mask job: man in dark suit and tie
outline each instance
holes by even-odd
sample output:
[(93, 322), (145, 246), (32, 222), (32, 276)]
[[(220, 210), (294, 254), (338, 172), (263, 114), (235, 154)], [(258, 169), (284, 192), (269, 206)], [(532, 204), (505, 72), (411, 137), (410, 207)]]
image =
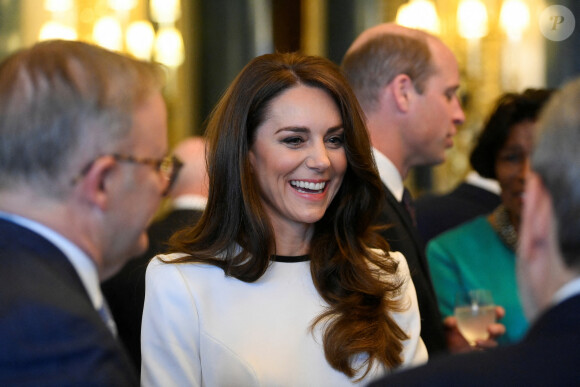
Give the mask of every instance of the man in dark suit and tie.
[(167, 157), (166, 109), (161, 93), (163, 74), (158, 66), (126, 57), (86, 43), (67, 41), (48, 41), (15, 53), (0, 65), (0, 385), (37, 386), (63, 386), (80, 385), (126, 386), (139, 385), (138, 379), (122, 346), (116, 338), (116, 328), (99, 287), (99, 282), (113, 275), (129, 257), (144, 251), (147, 245), (146, 227), (177, 171), (175, 159)]
[(155, 255), (167, 252), (169, 238), (177, 231), (183, 228), (194, 225), (200, 218), (206, 205), (208, 193), (208, 179), (205, 158), (205, 149), (206, 143), (203, 137), (189, 137), (179, 143), (172, 152), (184, 163), (178, 177), (169, 193), (170, 204), (170, 210), (160, 218), (152, 223), (148, 230), (149, 242), (149, 248), (145, 253), (138, 257), (129, 261), (120, 272), (102, 284), (103, 293), (109, 305), (117, 325), (120, 339), (124, 343), (137, 371), (140, 372), (141, 359), (140, 340), (141, 325), (145, 293), (145, 274), (148, 263)]
[(372, 384), (377, 386), (569, 386), (578, 385), (580, 378), (579, 355), (580, 337), (580, 215), (580, 159), (577, 154), (580, 143), (580, 78), (568, 84), (552, 98), (539, 118), (537, 133), (531, 160), (532, 173), (527, 177), (517, 261), (517, 277), (524, 308), (532, 324), (526, 336), (517, 344), (486, 351), (453, 356), (434, 360), (425, 366), (396, 374)]
[[(448, 331), (446, 336), (443, 326), (428, 268), (423, 243), (419, 237), (409, 200), (403, 201), (405, 192), (403, 181), (412, 167), (442, 163), (445, 158), (445, 150), (452, 146), (456, 128), (465, 118), (456, 93), (459, 86), (459, 73), (457, 61), (448, 47), (437, 38), (425, 32), (389, 23), (377, 25), (363, 32), (354, 41), (343, 58), (342, 67), (364, 111), (376, 162), (385, 187), (386, 199), (383, 209), (377, 220), (378, 224), (390, 226), (383, 232), (393, 251), (400, 251), (406, 257), (417, 293), (422, 322), (421, 335), (431, 356), (447, 350), (447, 341), (453, 344), (452, 350), (464, 349), (469, 345), (461, 337), (452, 320), (447, 321)], [(494, 332), (501, 333), (503, 326), (493, 326)], [(495, 345), (491, 342), (481, 345)]]

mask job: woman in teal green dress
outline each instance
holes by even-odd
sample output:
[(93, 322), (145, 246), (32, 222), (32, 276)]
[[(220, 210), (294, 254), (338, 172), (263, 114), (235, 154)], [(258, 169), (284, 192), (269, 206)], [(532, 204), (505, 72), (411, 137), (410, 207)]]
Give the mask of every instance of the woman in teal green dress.
[(485, 288), (491, 290), (495, 304), (503, 307), (506, 313), (501, 322), (506, 326), (506, 333), (497, 339), (500, 345), (517, 341), (523, 336), (528, 327), (528, 322), (524, 315), (518, 294), (515, 270), (515, 252), (526, 176), (529, 170), (529, 159), (535, 122), (540, 109), (549, 96), (551, 91), (529, 89), (520, 94), (508, 93), (500, 98), (493, 112), (486, 123), (470, 159), (473, 168), (484, 177), (497, 179), (501, 188), (501, 205), (489, 215), (476, 218), (438, 236), (427, 245), (427, 257), (441, 313), (445, 317), (453, 315), (455, 295), (460, 291)]

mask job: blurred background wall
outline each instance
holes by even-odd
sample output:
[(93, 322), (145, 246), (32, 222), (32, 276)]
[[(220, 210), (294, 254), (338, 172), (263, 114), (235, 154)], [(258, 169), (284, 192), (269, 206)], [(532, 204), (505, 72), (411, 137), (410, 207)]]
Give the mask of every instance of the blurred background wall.
[(444, 192), (456, 185), (469, 170), (468, 155), (484, 120), (496, 98), (504, 91), (520, 91), (529, 87), (558, 87), (567, 80), (580, 74), (580, 37), (575, 29), (567, 39), (559, 41), (548, 40), (541, 32), (540, 22), (543, 10), (554, 4), (566, 6), (574, 17), (580, 15), (580, 2), (572, 0), (551, 1), (545, 0), (234, 0), (0, 0), (0, 59), (14, 51), (40, 40), (54, 38), (77, 39), (92, 42), (148, 60), (158, 61), (166, 65), (168, 82), (165, 94), (169, 109), (170, 142), (174, 144), (186, 135), (203, 133), (205, 120), (218, 99), (243, 66), (254, 56), (275, 51), (298, 51), (327, 57), (338, 64), (353, 39), (363, 30), (378, 23), (392, 21), (429, 30), (450, 46), (458, 58), (462, 79), (460, 94), (467, 117), (444, 164), (433, 168), (417, 168), (406, 181), (418, 195), (425, 191)]

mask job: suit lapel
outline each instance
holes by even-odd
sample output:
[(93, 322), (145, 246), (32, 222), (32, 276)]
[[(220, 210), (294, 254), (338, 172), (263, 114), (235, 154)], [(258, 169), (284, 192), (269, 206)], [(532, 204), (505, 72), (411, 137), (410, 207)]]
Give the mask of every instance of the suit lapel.
[(424, 252), (424, 246), (418, 233), (412, 222), (409, 214), (402, 204), (398, 201), (387, 187), (383, 185), (386, 193), (386, 198), (389, 205), (393, 208), (400, 220), (400, 224), (406, 229), (408, 235), (410, 235), (414, 246), (417, 252), (417, 256), (420, 264), (425, 273), (429, 273), (429, 272)]

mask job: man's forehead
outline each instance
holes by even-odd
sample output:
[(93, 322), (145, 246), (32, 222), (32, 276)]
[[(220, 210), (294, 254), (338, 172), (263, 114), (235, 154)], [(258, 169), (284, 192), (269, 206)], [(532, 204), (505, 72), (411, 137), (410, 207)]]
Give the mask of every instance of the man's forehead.
[(435, 72), (434, 75), (443, 74), (457, 82), (459, 82), (459, 70), (456, 58), (454, 54), (443, 42), (437, 40), (433, 40), (428, 43), (432, 58), (432, 62), (435, 68)]

